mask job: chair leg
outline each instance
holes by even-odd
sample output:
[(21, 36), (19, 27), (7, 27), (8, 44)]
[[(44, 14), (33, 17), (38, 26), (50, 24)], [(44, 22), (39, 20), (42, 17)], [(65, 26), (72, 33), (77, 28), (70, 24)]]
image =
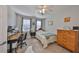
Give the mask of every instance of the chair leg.
[(23, 42), (22, 40), (21, 43), (20, 48), (22, 48)]
[(27, 46), (26, 42), (23, 43)]
[(20, 48), (24, 47), (22, 46), (21, 44)]
[(27, 46), (26, 42), (25, 45)]
[(26, 42), (22, 42), (24, 43), (20, 42), (22, 43), (18, 44), (17, 49), (18, 47), (23, 48), (23, 45), (26, 45), (27, 46)]
[(15, 53), (17, 53), (17, 48), (15, 48)]

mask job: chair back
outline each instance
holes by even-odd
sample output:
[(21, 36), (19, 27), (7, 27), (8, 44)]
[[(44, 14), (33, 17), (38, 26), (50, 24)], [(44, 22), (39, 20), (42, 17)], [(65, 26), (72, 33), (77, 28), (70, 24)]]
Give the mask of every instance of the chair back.
[(26, 40), (27, 32), (26, 32), (24, 36), (24, 39), (22, 40)]
[(23, 34), (21, 34), (17, 40), (17, 43), (21, 42), (23, 37)]

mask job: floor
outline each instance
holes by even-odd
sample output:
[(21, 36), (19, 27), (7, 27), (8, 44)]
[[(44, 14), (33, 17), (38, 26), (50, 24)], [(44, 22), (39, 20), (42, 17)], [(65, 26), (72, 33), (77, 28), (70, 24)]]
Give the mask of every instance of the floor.
[[(30, 46), (32, 46), (32, 49), (34, 53), (70, 53), (70, 51), (69, 51), (64, 48), (63, 48), (55, 43), (49, 44), (47, 48), (43, 49), (42, 46), (41, 42), (38, 40), (34, 38), (30, 38), (30, 37), (26, 39), (27, 47), (26, 48), (24, 47), (23, 49), (19, 49), (18, 51), (19, 53), (23, 52), (23, 53), (28, 50), (26, 49)], [(30, 51), (29, 53), (31, 53)]]

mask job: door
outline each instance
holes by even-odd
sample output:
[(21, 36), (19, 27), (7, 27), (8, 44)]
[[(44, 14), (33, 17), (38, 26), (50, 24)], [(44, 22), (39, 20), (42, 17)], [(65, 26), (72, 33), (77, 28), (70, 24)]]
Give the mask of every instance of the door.
[(0, 53), (7, 53), (7, 42), (6, 44), (7, 40), (7, 6), (3, 5), (1, 5), (0, 8)]

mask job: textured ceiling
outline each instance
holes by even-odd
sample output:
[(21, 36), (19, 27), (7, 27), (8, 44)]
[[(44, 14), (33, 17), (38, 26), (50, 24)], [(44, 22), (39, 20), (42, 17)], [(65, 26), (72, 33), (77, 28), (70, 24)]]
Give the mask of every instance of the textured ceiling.
[(78, 8), (79, 10), (79, 6), (67, 5), (48, 5), (48, 10), (47, 14), (44, 16), (41, 16), (38, 11), (39, 11), (39, 7), (38, 9), (39, 5), (11, 5), (13, 6), (9, 6), (15, 10), (13, 11), (17, 11), (15, 12), (19, 13), (23, 15), (30, 16), (43, 17), (47, 17), (45, 16), (47, 15), (51, 15), (58, 12), (63, 11), (68, 9), (69, 10), (70, 9), (71, 10), (75, 8)]

